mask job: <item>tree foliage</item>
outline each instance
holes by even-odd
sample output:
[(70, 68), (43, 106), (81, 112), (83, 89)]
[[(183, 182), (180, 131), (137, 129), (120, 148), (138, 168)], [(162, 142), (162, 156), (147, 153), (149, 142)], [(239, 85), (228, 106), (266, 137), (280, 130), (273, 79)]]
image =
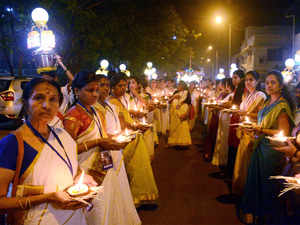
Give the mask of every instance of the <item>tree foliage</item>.
[[(173, 72), (187, 65), (190, 55), (193, 55), (193, 50), (188, 45), (188, 41), (191, 37), (198, 38), (199, 34), (191, 33), (178, 15), (174, 7), (169, 0), (162, 1), (154, 0), (141, 1), (117, 0), (105, 0), (101, 1), (89, 0), (85, 1), (79, 0), (40, 0), (35, 2), (29, 1), (24, 1), (17, 6), (22, 5), (23, 9), (17, 14), (24, 19), (14, 18), (14, 24), (20, 24), (23, 28), (23, 34), (22, 38), (26, 39), (27, 32), (30, 26), (28, 24), (28, 18), (32, 9), (39, 5), (43, 7), (48, 11), (50, 19), (47, 26), (55, 32), (57, 43), (57, 52), (62, 55), (64, 59), (74, 72), (84, 69), (88, 69), (95, 70), (98, 66), (99, 60), (105, 58), (109, 60), (113, 66), (117, 67), (121, 63), (127, 64), (129, 70), (136, 74), (141, 74), (145, 68), (146, 62), (151, 61), (161, 72)], [(22, 49), (24, 53), (24, 46), (15, 41), (9, 48), (14, 46), (13, 50)], [(2, 8), (6, 6), (3, 3)]]

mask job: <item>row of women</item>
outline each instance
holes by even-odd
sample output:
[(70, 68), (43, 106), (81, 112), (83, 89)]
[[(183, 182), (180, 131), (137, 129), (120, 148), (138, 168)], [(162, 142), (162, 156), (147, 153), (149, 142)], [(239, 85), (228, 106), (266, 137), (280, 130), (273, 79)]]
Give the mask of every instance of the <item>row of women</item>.
[[(158, 143), (157, 133), (156, 129), (174, 131), (164, 119), (157, 123), (155, 117), (160, 104), (154, 103), (152, 98), (156, 97), (155, 84), (149, 88), (149, 92), (153, 91), (152, 96), (137, 84), (135, 78), (128, 81), (126, 75), (119, 73), (112, 73), (110, 78), (90, 72), (78, 72), (71, 84), (75, 101), (64, 114), (59, 112), (61, 103), (66, 100), (55, 80), (55, 76), (48, 75), (43, 78), (35, 78), (26, 85), (23, 92), (23, 104), (25, 111), (25, 123), (13, 133), (0, 140), (0, 213), (6, 214), (7, 224), (49, 224), (53, 225), (70, 224), (133, 225), (142, 224), (135, 208), (144, 204), (157, 204), (158, 192), (150, 161), (154, 156), (154, 144)], [(100, 185), (104, 188), (90, 202), (89, 207), (84, 203), (75, 200), (67, 192), (68, 188), (77, 183), (84, 170), (83, 183), (91, 187)], [(115, 137), (120, 134), (135, 131), (135, 138), (130, 142), (119, 142)], [(185, 107), (184, 98), (174, 97), (177, 101), (175, 108)], [(171, 82), (170, 86), (164, 88), (171, 97), (175, 90)], [(185, 118), (180, 118), (174, 129), (178, 129), (180, 122), (186, 122)], [(145, 121), (154, 124), (153, 129), (145, 125)], [(183, 88), (179, 89), (177, 96), (181, 96)], [(159, 113), (164, 117), (169, 118), (168, 114)], [(175, 114), (176, 120), (179, 115)]]
[[(264, 83), (260, 84), (260, 78), (258, 72), (250, 71), (245, 74), (240, 70), (236, 70), (231, 78), (224, 79), (218, 83), (215, 92), (210, 88), (203, 90), (202, 109), (202, 119), (206, 125), (208, 134), (204, 154), (205, 159), (221, 169), (219, 177), (232, 179), (230, 193), (239, 198), (236, 202), (239, 209), (239, 216), (243, 222), (251, 224), (288, 224), (287, 215), (296, 215), (297, 207), (289, 207), (297, 203), (286, 198), (279, 198), (278, 196), (283, 187), (280, 182), (270, 179), (270, 177), (283, 174), (291, 176), (297, 175), (300, 171), (297, 171), (297, 163), (300, 159), (300, 136), (297, 136), (299, 129), (297, 118), (298, 112), (295, 108), (300, 102), (294, 100), (284, 83), (281, 73), (276, 71), (269, 72), (265, 77)], [(281, 130), (285, 136), (296, 136), (295, 142), (289, 141), (286, 146), (278, 146), (270, 142), (267, 137), (277, 135)], [(299, 84), (295, 89), (299, 100)], [(252, 126), (243, 126), (238, 124), (249, 124), (249, 120)], [(209, 99), (213, 99), (214, 104), (208, 104)]]

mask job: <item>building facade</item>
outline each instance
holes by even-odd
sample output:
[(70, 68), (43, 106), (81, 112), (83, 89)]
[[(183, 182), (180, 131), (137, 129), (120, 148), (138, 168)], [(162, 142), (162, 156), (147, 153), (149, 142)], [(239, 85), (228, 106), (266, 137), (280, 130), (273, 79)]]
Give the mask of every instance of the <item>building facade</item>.
[(246, 28), (245, 33), (245, 38), (241, 46), (239, 53), (234, 57), (238, 65), (246, 71), (255, 70), (262, 74), (264, 74), (269, 71), (273, 69), (281, 70), (284, 66), (284, 62), (286, 58), (290, 57), (291, 49), (291, 27), (287, 26), (270, 26), (256, 27), (252, 26)]

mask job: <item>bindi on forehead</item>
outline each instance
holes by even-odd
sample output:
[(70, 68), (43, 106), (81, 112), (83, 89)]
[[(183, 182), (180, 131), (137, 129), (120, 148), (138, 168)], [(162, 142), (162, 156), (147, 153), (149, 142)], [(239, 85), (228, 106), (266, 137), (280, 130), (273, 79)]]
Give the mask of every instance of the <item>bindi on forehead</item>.
[(58, 92), (56, 88), (46, 83), (42, 83), (42, 84), (37, 85), (34, 90), (34, 93), (37, 94), (55, 95), (58, 95)]

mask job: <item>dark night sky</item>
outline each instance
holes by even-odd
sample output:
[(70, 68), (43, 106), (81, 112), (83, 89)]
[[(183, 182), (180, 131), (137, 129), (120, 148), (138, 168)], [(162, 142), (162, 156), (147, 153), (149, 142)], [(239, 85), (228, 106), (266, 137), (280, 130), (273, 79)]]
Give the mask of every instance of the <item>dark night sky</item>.
[(286, 19), (285, 17), (290, 11), (295, 13), (299, 12), (300, 0), (173, 0), (178, 12), (181, 16), (185, 24), (189, 27), (203, 33), (199, 46), (211, 44), (223, 46), (227, 43), (228, 33), (228, 29), (226, 25), (218, 26), (214, 23), (213, 19), (215, 15), (220, 14), (225, 18), (226, 22), (229, 21), (232, 25), (233, 29), (232, 31), (233, 53), (237, 52), (244, 37), (244, 31), (245, 27), (250, 26), (279, 25), (292, 25), (292, 19)]

